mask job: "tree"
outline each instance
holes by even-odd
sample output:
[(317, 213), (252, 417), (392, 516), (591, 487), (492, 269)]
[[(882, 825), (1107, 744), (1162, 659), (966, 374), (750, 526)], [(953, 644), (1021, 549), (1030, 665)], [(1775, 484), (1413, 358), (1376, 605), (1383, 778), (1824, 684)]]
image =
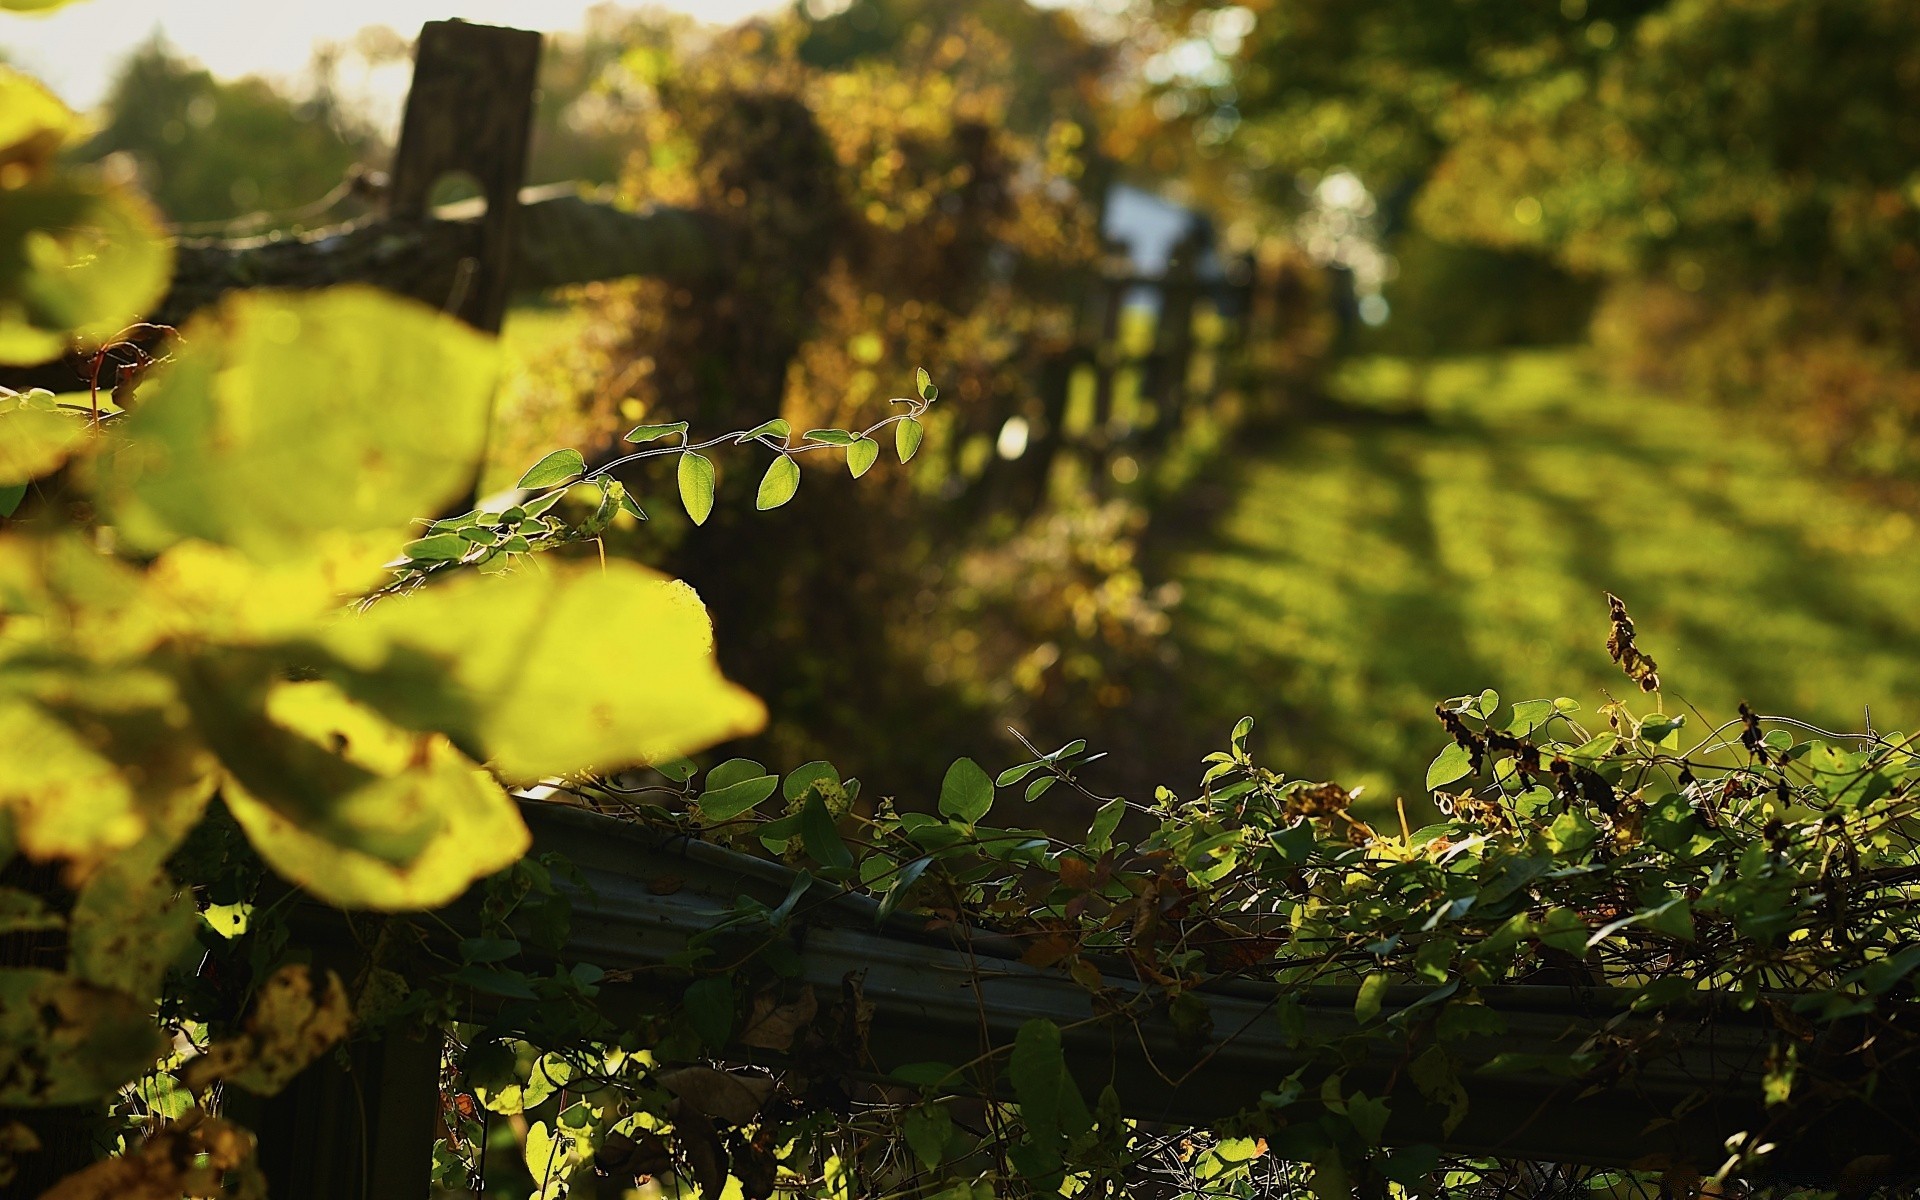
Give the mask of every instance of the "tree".
[(281, 213), (311, 205), (341, 186), (351, 168), (366, 164), (380, 150), (379, 139), (361, 119), (344, 108), (332, 92), (323, 66), (315, 92), (303, 99), (293, 99), (258, 77), (225, 83), (184, 59), (157, 37), (137, 49), (120, 68), (105, 102), (107, 117), (99, 132), (76, 152), (90, 159), (125, 152), (139, 165), (143, 187), (171, 221), (187, 224), (228, 220), (258, 212)]

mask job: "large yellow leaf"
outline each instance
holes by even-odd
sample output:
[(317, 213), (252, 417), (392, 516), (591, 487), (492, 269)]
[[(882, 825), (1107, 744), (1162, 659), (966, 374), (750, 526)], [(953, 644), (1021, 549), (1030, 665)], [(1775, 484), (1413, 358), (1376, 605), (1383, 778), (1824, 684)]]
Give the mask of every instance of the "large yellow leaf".
[(409, 539), (408, 521), (440, 510), (470, 487), (496, 371), (494, 342), (426, 306), (355, 285), (311, 294), (242, 292), (188, 324), (174, 364), (148, 386), (137, 409), (122, 424), (127, 442), (100, 461), (98, 494), (121, 535), (137, 548), (158, 551), (186, 537), (232, 546), (263, 563), (331, 561), (347, 550), (375, 563)]
[[(366, 708), (346, 700), (331, 683), (310, 681), (276, 685), (267, 706), (275, 723), (336, 750), (371, 780), (337, 799), (325, 825), (291, 818), (285, 806), (267, 802), (236, 780), (222, 787), (227, 805), (264, 859), (280, 874), (330, 903), (344, 907), (405, 910), (435, 907), (454, 900), (473, 880), (509, 866), (525, 852), (531, 839), (515, 805), (495, 781), (440, 736), (399, 730)], [(410, 854), (402, 858), (383, 852), (396, 825), (424, 831)]]
[(325, 643), (349, 668), (339, 679), (348, 691), (410, 728), (441, 730), (513, 782), (660, 761), (759, 730), (766, 716), (759, 700), (723, 679), (713, 656), (710, 621), (692, 588), (630, 564), (616, 563), (603, 568), (583, 564), (504, 577), (469, 577), (377, 605), (370, 612), (340, 622)]
[(134, 848), (162, 854), (196, 822), (211, 792), (213, 762), (193, 734), (184, 705), (166, 676), (139, 667), (104, 671), (69, 662), (25, 664), (0, 662), (0, 809), (11, 816), (18, 847), (33, 860), (64, 860), (70, 883), (78, 884), (104, 863)]

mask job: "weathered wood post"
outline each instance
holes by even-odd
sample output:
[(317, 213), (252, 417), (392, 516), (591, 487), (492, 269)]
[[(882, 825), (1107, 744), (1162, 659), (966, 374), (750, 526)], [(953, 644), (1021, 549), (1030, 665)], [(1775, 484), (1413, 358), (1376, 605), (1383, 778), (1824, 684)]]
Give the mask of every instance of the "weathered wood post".
[(478, 185), (487, 203), (479, 255), (463, 273), (445, 307), (476, 328), (496, 333), (502, 325), (510, 289), (520, 192), (524, 180), (542, 38), (539, 33), (453, 21), (426, 23), (419, 36), (414, 77), (389, 182), (389, 215), (397, 219), (428, 219), (436, 186), (449, 175), (465, 174)]

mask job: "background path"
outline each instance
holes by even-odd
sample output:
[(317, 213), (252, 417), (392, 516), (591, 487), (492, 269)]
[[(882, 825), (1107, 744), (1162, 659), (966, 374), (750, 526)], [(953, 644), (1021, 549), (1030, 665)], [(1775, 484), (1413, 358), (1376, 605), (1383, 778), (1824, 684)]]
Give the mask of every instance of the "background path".
[(1216, 747), (1239, 714), (1254, 713), (1269, 765), (1294, 773), (1371, 784), (1375, 803), (1417, 790), (1442, 738), (1431, 711), (1436, 699), (1494, 686), (1508, 700), (1570, 694), (1588, 709), (1631, 688), (1605, 658), (1606, 589), (1625, 597), (1667, 683), (1668, 711), (1687, 700), (1719, 719), (1744, 698), (1764, 710), (1859, 729), (1868, 703), (1878, 729), (1910, 728), (1920, 717), (1920, 542), (1914, 522), (1818, 477), (1767, 432), (1699, 401), (1626, 392), (1597, 382), (1568, 351), (1438, 363), (1421, 381), (1405, 363), (1355, 363), (1338, 380), (1339, 414), (1243, 452), (1221, 484), (1231, 496), (1210, 529), (1163, 561), (1186, 588), (1173, 633), (1180, 660), (1141, 690), (1158, 694), (1143, 710), (1178, 717), (1179, 737), (1197, 754)]

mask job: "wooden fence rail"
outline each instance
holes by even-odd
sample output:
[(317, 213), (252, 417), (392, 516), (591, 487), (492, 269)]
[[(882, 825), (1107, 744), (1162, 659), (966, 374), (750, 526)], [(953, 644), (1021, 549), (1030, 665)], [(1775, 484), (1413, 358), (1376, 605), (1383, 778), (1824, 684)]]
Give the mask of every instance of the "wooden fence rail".
[[(1200, 1126), (1248, 1109), (1321, 1050), (1357, 1032), (1356, 986), (1317, 986), (1296, 990), (1251, 978), (1202, 988), (1213, 1029), (1200, 1041), (1184, 1033), (1123, 962), (1103, 962), (1100, 999), (1063, 969), (1025, 966), (1023, 941), (983, 930), (929, 929), (926, 919), (898, 913), (881, 920), (876, 902), (820, 881), (789, 906), (800, 979), (835, 997), (851, 979), (874, 1010), (867, 1045), (873, 1082), (900, 1066), (1009, 1050), (1021, 1025), (1040, 1016), (1061, 1026), (1068, 1063), (1087, 1089), (1112, 1082), (1129, 1114), (1153, 1127)], [(1745, 1011), (1707, 994), (1691, 1009), (1644, 1016), (1631, 1011), (1632, 991), (1585, 986), (1507, 985), (1479, 990), (1505, 1029), (1456, 1041), (1470, 1107), (1457, 1127), (1411, 1083), (1400, 1055), (1377, 1045), (1346, 1066), (1346, 1083), (1391, 1103), (1386, 1144), (1439, 1143), (1450, 1153), (1619, 1168), (1676, 1162), (1711, 1171), (1724, 1156), (1727, 1134), (1765, 1126), (1760, 1085), (1773, 1026), (1765, 1003)], [(572, 906), (571, 932), (560, 958), (646, 979), (730, 915), (743, 895), (775, 910), (793, 896), (799, 875), (783, 865), (573, 806), (525, 802), (537, 854), (556, 854), (578, 872), (578, 882), (563, 885)], [(304, 1079), (253, 1117), (262, 1128), (262, 1156), (276, 1197), (321, 1200), (365, 1169), (379, 1198), (425, 1195), (433, 1108), (438, 1102), (438, 1045), (363, 1046), (354, 1057), (357, 1072)], [(1914, 1110), (1914, 1096), (1888, 1087), (1874, 1107), (1841, 1106), (1774, 1166), (1787, 1178), (1830, 1182), (1849, 1160), (1894, 1146)], [(1617, 1048), (1612, 1062), (1578, 1078), (1495, 1062), (1557, 1057), (1587, 1043)], [(1445, 997), (1428, 986), (1391, 987), (1377, 1021), (1393, 1021)], [(451, 935), (479, 936), (475, 906), (461, 902), (423, 924)], [(1284, 993), (1303, 1001), (1304, 1037), (1292, 1040), (1274, 1013)], [(617, 1012), (624, 996), (644, 1008), (647, 984), (607, 984), (602, 1008)], [(339, 929), (339, 915), (315, 908), (309, 933)], [(778, 1057), (740, 1047), (734, 1060), (778, 1068)], [(360, 1105), (375, 1115), (363, 1124), (352, 1118)]]

